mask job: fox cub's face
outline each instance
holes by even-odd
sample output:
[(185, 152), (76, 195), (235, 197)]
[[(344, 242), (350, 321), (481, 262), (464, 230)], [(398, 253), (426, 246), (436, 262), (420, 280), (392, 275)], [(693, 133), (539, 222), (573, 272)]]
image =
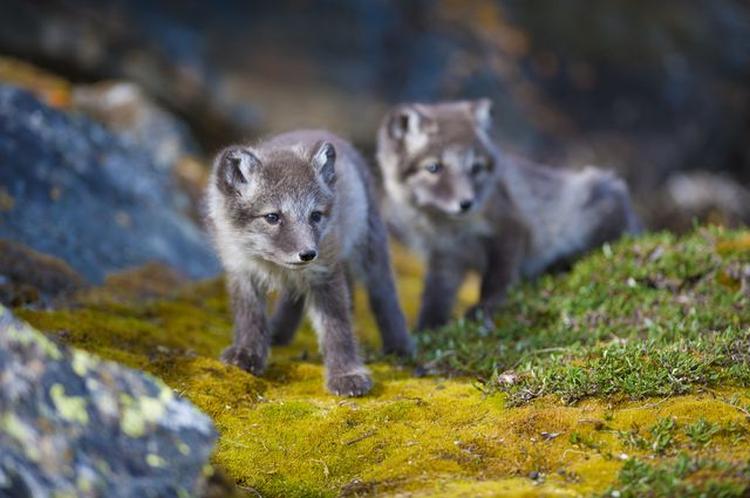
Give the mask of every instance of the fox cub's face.
[(335, 167), (336, 151), (330, 143), (322, 142), (309, 151), (293, 148), (265, 151), (261, 149), (255, 150), (241, 146), (232, 146), (221, 152), (216, 158), (214, 180), (223, 198), (226, 214), (238, 241), (247, 253), (288, 268), (299, 269), (314, 262), (319, 257), (319, 243), (330, 228), (330, 219), (334, 205)]
[(491, 125), (491, 104), (489, 100), (478, 100), (427, 105), (417, 104), (399, 106), (386, 117), (379, 136), (379, 159), (389, 189), (399, 189), (399, 197), (425, 211), (457, 217), (481, 208), (489, 191), (495, 164), (495, 153), (487, 134)]

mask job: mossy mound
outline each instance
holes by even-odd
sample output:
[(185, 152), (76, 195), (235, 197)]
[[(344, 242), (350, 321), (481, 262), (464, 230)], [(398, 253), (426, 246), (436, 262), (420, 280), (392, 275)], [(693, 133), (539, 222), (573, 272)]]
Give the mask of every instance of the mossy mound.
[[(70, 308), (48, 312), (17, 309), (18, 314), (55, 338), (157, 375), (213, 417), (221, 435), (214, 461), (241, 485), (265, 496), (359, 496), (375, 494), (410, 496), (583, 496), (619, 492), (621, 496), (741, 495), (747, 483), (750, 442), (747, 336), (750, 319), (746, 270), (750, 259), (750, 233), (701, 230), (681, 239), (659, 234), (606, 247), (579, 263), (569, 274), (547, 277), (514, 290), (494, 332), (464, 321), (420, 336), (420, 360), (432, 375), (416, 379), (411, 369), (377, 355), (377, 336), (362, 293), (358, 293), (356, 323), (377, 384), (371, 395), (361, 399), (341, 399), (324, 392), (320, 356), (308, 325), (290, 347), (274, 348), (268, 375), (260, 379), (216, 361), (219, 353), (230, 341), (231, 323), (222, 281), (184, 285), (171, 294), (149, 284), (150, 300), (133, 297), (139, 281), (129, 283), (126, 295), (115, 292), (127, 278), (122, 276), (100, 289), (85, 291)], [(419, 299), (421, 270), (411, 257), (398, 248), (395, 255), (401, 295), (408, 315), (413, 319)], [(463, 306), (477, 297), (474, 279), (462, 291)], [(149, 279), (143, 271), (132, 278)]]
[(67, 295), (85, 287), (85, 280), (62, 260), (36, 251), (26, 246), (7, 240), (0, 239), (0, 295), (0, 304), (16, 306), (48, 302), (55, 298), (63, 298)]
[(551, 393), (567, 404), (591, 396), (631, 399), (681, 394), (694, 391), (695, 386), (750, 385), (750, 237), (747, 233), (701, 230), (683, 239), (664, 233), (608, 246), (579, 262), (568, 275), (547, 276), (532, 285), (518, 286), (509, 297), (505, 312), (497, 317), (497, 329), (490, 331), (464, 320), (421, 337), (422, 349), (433, 372), (480, 376), (487, 391), (507, 390), (514, 405)]

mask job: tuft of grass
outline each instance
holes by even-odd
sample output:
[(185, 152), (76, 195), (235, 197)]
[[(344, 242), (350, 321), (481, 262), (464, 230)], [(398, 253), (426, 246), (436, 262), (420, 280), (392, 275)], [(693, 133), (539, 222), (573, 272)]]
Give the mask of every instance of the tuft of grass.
[(747, 234), (716, 229), (701, 229), (681, 239), (665, 232), (606, 246), (578, 263), (569, 273), (544, 277), (511, 290), (504, 310), (496, 316), (496, 329), (489, 330), (481, 324), (460, 320), (441, 329), (426, 332), (418, 337), (422, 360), (433, 373), (477, 376), (484, 392), (506, 391), (510, 405), (519, 405), (544, 395), (553, 395), (565, 403), (574, 403), (591, 396), (634, 399), (690, 393), (698, 386), (750, 385), (750, 297), (743, 291), (736, 267), (750, 262), (750, 246), (744, 243)]
[(648, 430), (649, 438), (641, 434), (640, 428), (637, 424), (633, 424), (629, 430), (623, 431), (617, 431), (617, 435), (624, 445), (631, 448), (644, 451), (649, 450), (658, 455), (662, 455), (676, 444), (676, 433), (678, 426), (675, 417), (666, 417), (660, 419)]
[(589, 435), (578, 432), (572, 432), (569, 438), (570, 443), (575, 446), (584, 447), (593, 450), (600, 450), (600, 444), (596, 442), (594, 438)]
[(650, 448), (649, 442), (640, 432), (640, 428), (637, 424), (633, 424), (629, 430), (617, 431), (618, 437), (625, 447), (641, 450), (646, 450)]
[(651, 449), (658, 454), (662, 454), (673, 445), (675, 441), (674, 437), (677, 426), (676, 420), (670, 416), (659, 420), (650, 430), (651, 436), (652, 436)]
[(693, 445), (697, 447), (703, 447), (707, 446), (715, 435), (721, 431), (721, 427), (717, 424), (709, 421), (702, 417), (694, 423), (685, 427), (685, 434)]

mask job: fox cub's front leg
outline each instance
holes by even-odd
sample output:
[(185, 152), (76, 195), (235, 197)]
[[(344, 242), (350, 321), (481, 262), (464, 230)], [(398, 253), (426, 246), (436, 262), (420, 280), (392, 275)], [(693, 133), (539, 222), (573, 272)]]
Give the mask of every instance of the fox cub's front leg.
[(465, 271), (454, 264), (455, 258), (445, 255), (433, 254), (428, 257), (427, 269), (422, 297), (421, 306), (418, 319), (417, 330), (433, 329), (446, 324), (450, 319), (458, 290), (465, 276)]
[(468, 310), (466, 314), (467, 318), (483, 320), (489, 326), (493, 326), (493, 315), (497, 312), (504, 301), (509, 287), (519, 279), (523, 253), (523, 246), (516, 237), (500, 237), (489, 240), (486, 247), (487, 255), (487, 265), (481, 276), (480, 302)]
[(229, 289), (234, 316), (234, 337), (233, 344), (222, 352), (221, 358), (225, 363), (232, 364), (255, 375), (262, 374), (266, 366), (270, 342), (270, 337), (265, 310), (265, 295), (248, 279), (230, 276)]
[(337, 395), (360, 396), (370, 391), (372, 384), (369, 374), (358, 354), (358, 349), (351, 325), (350, 296), (343, 268), (337, 268), (329, 278), (312, 286), (310, 294), (309, 313), (318, 336), (326, 368), (326, 385), (329, 390)]

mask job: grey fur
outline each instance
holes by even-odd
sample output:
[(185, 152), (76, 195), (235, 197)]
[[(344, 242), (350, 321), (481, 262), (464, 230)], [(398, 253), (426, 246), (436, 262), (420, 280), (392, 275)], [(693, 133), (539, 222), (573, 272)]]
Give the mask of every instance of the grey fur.
[(248, 280), (243, 280), (237, 275), (229, 275), (228, 276), (228, 287), (235, 320), (234, 327), (235, 335), (233, 345), (223, 351), (221, 358), (226, 363), (235, 365), (255, 375), (260, 375), (264, 372), (268, 355), (270, 342), (270, 335), (265, 313), (266, 303), (264, 294), (259, 292), (258, 287)]
[[(338, 395), (362, 395), (370, 390), (372, 382), (359, 356), (351, 324), (351, 287), (353, 278), (360, 277), (367, 287), (371, 305), (381, 332), (384, 351), (409, 356), (415, 351), (397, 297), (388, 254), (387, 236), (380, 217), (369, 172), (363, 158), (352, 146), (340, 138), (325, 131), (305, 130), (279, 135), (254, 147), (232, 146), (218, 154), (207, 193), (208, 223), (227, 274), (235, 318), (235, 341), (222, 355), (223, 360), (256, 374), (265, 369), (270, 341), (284, 345), (291, 340), (301, 321), (305, 306), (317, 332), (327, 371), (327, 387)], [(280, 291), (277, 307), (268, 325), (265, 313), (265, 294), (272, 289)]]
[(398, 237), (422, 254), (428, 265), (417, 329), (438, 327), (448, 321), (458, 288), (469, 270), (480, 271), (482, 278), (480, 302), (467, 313), (473, 317), (489, 318), (503, 302), (508, 286), (523, 276), (532, 277), (622, 234), (640, 232), (640, 223), (632, 207), (627, 187), (623, 181), (610, 173), (589, 166), (581, 171), (560, 170), (538, 165), (501, 153), (491, 138), (491, 101), (483, 99), (476, 101), (449, 102), (430, 105), (412, 104), (397, 106), (384, 119), (378, 134), (377, 159), (383, 175), (385, 191), (384, 209), (386, 218)]

